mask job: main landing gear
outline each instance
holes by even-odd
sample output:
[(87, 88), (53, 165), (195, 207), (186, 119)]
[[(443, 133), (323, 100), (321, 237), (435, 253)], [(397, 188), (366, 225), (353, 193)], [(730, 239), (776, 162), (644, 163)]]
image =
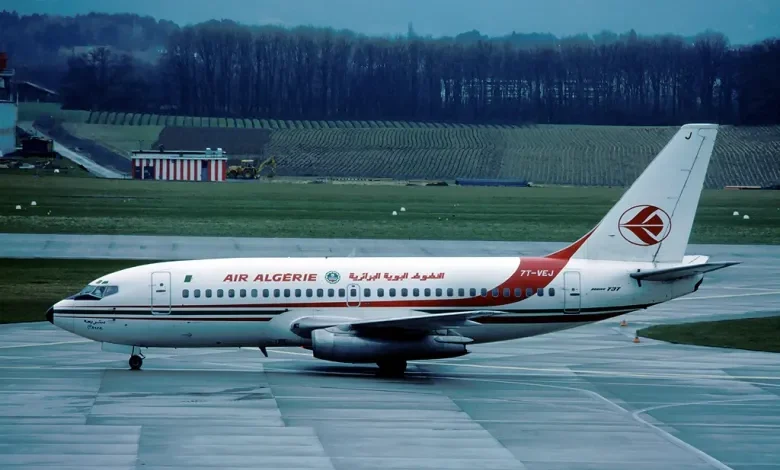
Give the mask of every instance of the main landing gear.
[(132, 355), (129, 360), (129, 365), (132, 371), (133, 370), (140, 370), (142, 366), (143, 362), (143, 358), (140, 356), (136, 355)]
[(381, 361), (376, 363), (379, 367), (379, 371), (380, 375), (390, 377), (401, 377), (404, 375), (407, 365), (406, 361), (391, 360), (387, 361)]
[(144, 357), (140, 347), (135, 347), (135, 345), (132, 349), (131, 356), (129, 360), (129, 365), (131, 370), (140, 370), (142, 366)]

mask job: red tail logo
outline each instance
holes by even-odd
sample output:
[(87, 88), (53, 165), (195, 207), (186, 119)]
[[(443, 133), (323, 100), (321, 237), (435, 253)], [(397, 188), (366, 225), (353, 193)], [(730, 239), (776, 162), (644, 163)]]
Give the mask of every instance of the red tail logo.
[(669, 234), (671, 230), (671, 218), (664, 210), (652, 205), (639, 205), (631, 208), (624, 212), (619, 221), (619, 230), (622, 237), (630, 243), (640, 246), (650, 246), (655, 245), (663, 241)]

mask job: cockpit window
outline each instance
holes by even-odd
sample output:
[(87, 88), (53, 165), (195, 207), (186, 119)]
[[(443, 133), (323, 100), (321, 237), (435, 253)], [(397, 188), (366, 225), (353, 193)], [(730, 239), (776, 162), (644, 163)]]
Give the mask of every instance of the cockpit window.
[(118, 286), (104, 285), (88, 285), (73, 297), (73, 300), (99, 300), (108, 296), (118, 293)]

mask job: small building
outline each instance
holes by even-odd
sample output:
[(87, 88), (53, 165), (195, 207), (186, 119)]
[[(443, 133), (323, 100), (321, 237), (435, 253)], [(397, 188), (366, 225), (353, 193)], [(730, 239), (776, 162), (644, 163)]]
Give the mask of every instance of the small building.
[(60, 100), (59, 95), (56, 91), (50, 89), (29, 81), (16, 82), (16, 89), (18, 96), (20, 102), (40, 102), (44, 103), (57, 102)]
[(227, 173), (227, 156), (220, 148), (215, 151), (208, 149), (204, 151), (167, 151), (163, 149), (156, 151), (132, 151), (132, 179), (153, 180), (186, 181), (225, 181)]

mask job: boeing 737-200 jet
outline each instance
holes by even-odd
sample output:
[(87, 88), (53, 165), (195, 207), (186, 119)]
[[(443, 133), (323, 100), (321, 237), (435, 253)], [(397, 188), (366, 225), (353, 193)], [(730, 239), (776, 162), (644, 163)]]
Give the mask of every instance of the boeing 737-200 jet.
[(257, 347), (267, 356), (266, 347), (294, 346), (310, 349), (317, 359), (349, 363), (376, 363), (384, 373), (402, 374), (409, 360), (452, 358), (467, 354), (469, 345), (534, 336), (583, 325), (646, 308), (697, 291), (705, 273), (736, 264), (730, 262), (710, 263), (706, 256), (685, 256), (686, 249), (718, 130), (717, 124), (684, 124), (598, 225), (570, 246), (543, 257), (270, 258), (205, 259), (148, 264), (105, 275), (47, 310), (47, 319), (60, 328), (102, 343), (105, 350), (130, 353), (130, 369), (141, 369), (143, 348)]

